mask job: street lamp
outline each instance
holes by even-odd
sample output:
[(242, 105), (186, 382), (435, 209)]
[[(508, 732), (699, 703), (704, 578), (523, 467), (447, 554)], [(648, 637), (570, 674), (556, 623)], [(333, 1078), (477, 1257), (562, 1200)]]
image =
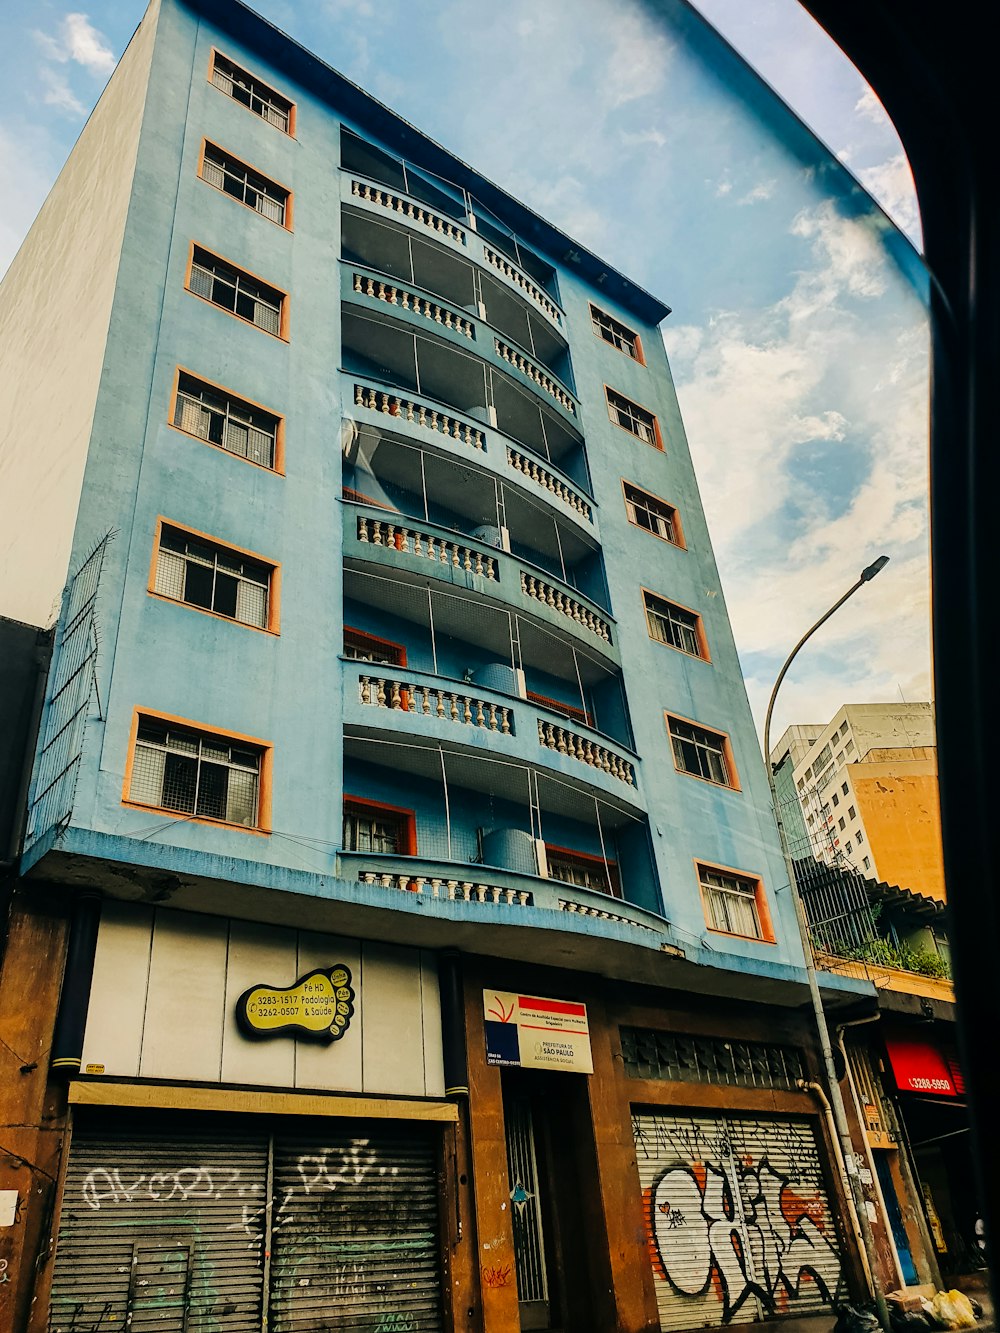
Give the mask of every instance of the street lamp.
[(868, 1274), (880, 1322), (884, 1330), (890, 1330), (888, 1309), (883, 1291), (877, 1276), (874, 1243), (864, 1195), (858, 1172), (843, 1099), (836, 1071), (829, 1030), (817, 979), (804, 905), (796, 885), (795, 873), (777, 794), (770, 754), (770, 725), (777, 693), (792, 662), (808, 640), (861, 586), (874, 578), (889, 561), (888, 555), (881, 555), (863, 570), (858, 579), (808, 630), (795, 645), (778, 674), (769, 701), (764, 724), (764, 756), (773, 807), (803, 951), (812, 1007), (821, 1048), (829, 1095), (829, 1101), (847, 1175), (847, 1184), (854, 1203), (866, 1257)]

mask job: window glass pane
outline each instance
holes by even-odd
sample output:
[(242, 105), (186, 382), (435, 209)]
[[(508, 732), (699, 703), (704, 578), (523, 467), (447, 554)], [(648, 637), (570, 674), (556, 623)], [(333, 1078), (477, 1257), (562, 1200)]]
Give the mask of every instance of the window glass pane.
[(280, 325), (279, 311), (261, 301), (255, 301), (252, 319), (258, 326), (275, 335), (279, 335)]
[(162, 805), (167, 808), (191, 813), (195, 812), (195, 796), (198, 764), (196, 759), (170, 753), (165, 756), (165, 770), (164, 775)]
[(162, 595), (181, 600), (184, 594), (186, 563), (182, 555), (166, 549), (161, 545), (157, 560), (155, 584), (155, 590)]
[(235, 617), (243, 623), (261, 627), (265, 627), (267, 618), (267, 589), (260, 585), (243, 580), (238, 583)]
[(228, 769), (222, 765), (202, 760), (198, 777), (197, 814), (204, 817), (220, 819), (226, 818), (227, 806)]
[(157, 806), (162, 804), (165, 765), (167, 756), (165, 752), (137, 742), (135, 749), (129, 795), (132, 801)]
[(216, 573), (213, 608), (217, 613), (236, 619), (239, 580), (235, 577), (220, 570)]
[(186, 563), (186, 570), (184, 594), (183, 600), (206, 609), (212, 609), (213, 594), (214, 572), (213, 568), (193, 561), (189, 559)]
[(257, 824), (257, 789), (258, 783), (257, 774), (230, 768), (226, 818), (231, 822), (251, 827)]

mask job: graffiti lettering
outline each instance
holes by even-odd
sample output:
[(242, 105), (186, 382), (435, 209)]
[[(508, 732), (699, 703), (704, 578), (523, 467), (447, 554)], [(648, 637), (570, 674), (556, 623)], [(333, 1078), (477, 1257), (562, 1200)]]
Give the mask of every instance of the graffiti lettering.
[(825, 1301), (831, 1301), (830, 1283), (839, 1277), (838, 1254), (821, 1229), (823, 1210), (821, 1198), (803, 1198), (792, 1189), (790, 1178), (775, 1170), (764, 1155), (755, 1163), (749, 1154), (737, 1160), (726, 1136), (718, 1136), (710, 1156), (702, 1142), (698, 1158), (666, 1168), (655, 1179), (648, 1193), (649, 1229), (661, 1273), (679, 1295), (696, 1298), (714, 1288), (723, 1304), (723, 1322), (729, 1322), (752, 1295), (769, 1315), (783, 1302), (801, 1297), (803, 1278), (811, 1278)]
[(393, 1177), (399, 1172), (397, 1167), (378, 1166), (378, 1152), (370, 1149), (368, 1140), (356, 1140), (347, 1148), (329, 1148), (316, 1155), (303, 1154), (298, 1160), (298, 1173), (307, 1196), (315, 1190), (335, 1190), (339, 1185), (348, 1184), (359, 1185), (373, 1175), (380, 1177)]
[(511, 1264), (482, 1267), (482, 1275), (484, 1283), (487, 1287), (492, 1289), (503, 1288), (509, 1285), (513, 1269)]
[(383, 1315), (374, 1329), (374, 1333), (416, 1333), (419, 1328), (419, 1319), (410, 1313), (391, 1312)]
[(190, 1166), (175, 1171), (141, 1174), (133, 1180), (123, 1178), (120, 1169), (93, 1168), (83, 1181), (82, 1194), (87, 1206), (98, 1212), (103, 1205), (131, 1202), (136, 1197), (158, 1202), (192, 1198), (219, 1199), (225, 1194), (236, 1191), (244, 1195), (258, 1193), (262, 1188), (258, 1183), (240, 1187), (240, 1170), (232, 1168), (213, 1168), (202, 1166)]

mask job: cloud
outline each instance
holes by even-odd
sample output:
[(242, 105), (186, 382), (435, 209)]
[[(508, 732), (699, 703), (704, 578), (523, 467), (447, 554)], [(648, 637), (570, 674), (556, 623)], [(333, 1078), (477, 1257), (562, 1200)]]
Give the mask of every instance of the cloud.
[(854, 106), (854, 111), (857, 116), (879, 126), (883, 126), (889, 118), (882, 104), (871, 87), (866, 87)]
[(657, 92), (663, 83), (671, 48), (660, 27), (651, 23), (637, 10), (626, 10), (616, 14), (612, 43), (606, 71), (602, 83), (605, 105), (612, 110)]
[(74, 95), (65, 77), (48, 66), (43, 65), (39, 71), (39, 81), (44, 86), (43, 102), (76, 117), (86, 116), (88, 108)]
[(758, 184), (736, 201), (739, 206), (746, 206), (772, 198), (777, 187), (777, 181), (773, 179)]
[(879, 246), (879, 226), (845, 216), (829, 201), (803, 211), (792, 221), (791, 234), (808, 245), (808, 258), (783, 297), (752, 313), (718, 313), (706, 328), (680, 327), (664, 333), (752, 706), (760, 718), (782, 658), (795, 640), (854, 580), (862, 567), (883, 550), (892, 557), (888, 569), (829, 624), (796, 666), (796, 682), (783, 688), (774, 737), (790, 722), (827, 719), (846, 700), (895, 698), (900, 685), (909, 698), (930, 698), (928, 531), (928, 337), (924, 315), (907, 289), (894, 286), (892, 262)]
[(646, 144), (651, 144), (659, 148), (665, 147), (668, 141), (666, 135), (654, 128), (649, 128), (638, 132), (619, 131), (620, 141), (627, 146), (640, 146)]
[(63, 64), (73, 61), (97, 77), (107, 77), (113, 72), (117, 60), (102, 34), (91, 24), (88, 15), (72, 11), (63, 18), (56, 36), (36, 30), (33, 35), (49, 59)]
[(902, 152), (877, 165), (863, 169), (858, 173), (861, 182), (897, 224), (904, 231), (919, 245), (921, 236), (919, 212), (911, 169), (905, 156)]

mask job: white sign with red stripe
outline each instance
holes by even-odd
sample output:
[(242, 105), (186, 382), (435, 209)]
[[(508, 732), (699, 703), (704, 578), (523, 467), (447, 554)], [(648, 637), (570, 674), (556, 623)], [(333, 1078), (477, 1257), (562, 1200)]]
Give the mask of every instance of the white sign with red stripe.
[(484, 1010), (487, 1063), (502, 1066), (593, 1073), (593, 1067), (586, 1007), (583, 1003), (524, 995), (508, 992), (484, 990)]

